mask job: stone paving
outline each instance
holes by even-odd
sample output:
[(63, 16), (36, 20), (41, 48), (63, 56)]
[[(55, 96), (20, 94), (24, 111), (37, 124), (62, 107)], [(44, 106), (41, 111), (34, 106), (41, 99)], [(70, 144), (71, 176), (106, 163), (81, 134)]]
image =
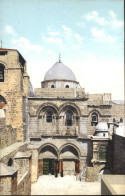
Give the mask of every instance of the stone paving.
[(76, 176), (71, 176), (67, 175), (63, 177), (59, 177), (55, 178), (56, 177), (51, 175), (45, 176), (45, 175), (39, 177), (37, 182), (33, 183), (32, 182), (31, 189), (31, 195), (101, 195), (101, 183), (99, 182), (85, 182), (76, 180)]

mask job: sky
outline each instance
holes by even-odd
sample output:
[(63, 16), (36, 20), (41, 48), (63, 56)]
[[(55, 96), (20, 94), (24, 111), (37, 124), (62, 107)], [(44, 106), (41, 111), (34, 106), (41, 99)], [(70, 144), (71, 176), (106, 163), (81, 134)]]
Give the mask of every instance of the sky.
[(0, 0), (0, 39), (3, 43), (1, 47), (6, 48), (17, 49), (27, 62), (27, 69), (33, 88), (40, 88), (45, 74), (51, 66), (58, 61), (59, 53), (61, 54), (61, 61), (73, 71), (82, 88), (85, 88), (86, 93), (92, 94), (105, 93), (111, 93), (113, 100), (124, 100), (124, 32), (123, 28), (124, 20), (123, 0)]

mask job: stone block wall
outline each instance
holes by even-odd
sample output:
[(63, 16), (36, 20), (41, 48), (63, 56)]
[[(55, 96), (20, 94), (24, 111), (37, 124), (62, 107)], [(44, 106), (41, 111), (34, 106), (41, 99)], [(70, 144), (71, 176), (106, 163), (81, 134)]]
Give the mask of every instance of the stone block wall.
[(16, 132), (17, 130), (12, 128), (12, 126), (10, 125), (6, 126), (5, 118), (0, 118), (0, 149), (2, 149), (16, 142)]
[(105, 167), (105, 164), (101, 163), (103, 164), (95, 165), (92, 167), (87, 167), (86, 176), (86, 180), (84, 181), (88, 182), (91, 182), (98, 181), (99, 173), (101, 169)]
[(5, 99), (7, 103), (6, 104), (5, 112), (6, 114), (6, 125), (11, 125), (12, 127), (17, 129), (16, 140), (17, 141), (23, 141), (25, 140), (25, 136), (24, 113), (25, 109), (23, 99), (25, 98), (22, 96), (27, 96), (27, 88), (29, 88), (28, 86), (26, 89), (27, 82), (24, 81), (24, 87), (23, 84), (23, 77), (25, 64), (25, 60), (23, 58), (17, 50), (12, 50), (6, 49), (6, 54), (4, 55), (0, 55), (0, 61), (5, 67), (5, 81), (0, 83), (0, 88), (1, 94)]
[(31, 175), (28, 171), (21, 179), (18, 184), (17, 187), (17, 195), (31, 195)]
[(114, 118), (117, 120), (115, 121), (120, 121), (120, 118), (123, 118), (123, 122), (125, 122), (125, 105), (121, 104), (112, 104), (111, 114), (112, 116), (112, 120)]
[[(10, 176), (8, 177), (5, 176), (5, 177), (0, 178), (0, 195), (11, 195), (11, 177)], [(5, 189), (5, 187), (6, 187), (6, 188)]]
[(0, 177), (0, 195), (17, 195), (17, 173), (13, 175)]
[(29, 165), (29, 161), (30, 160), (26, 159), (22, 158), (24, 159), (15, 159), (14, 162), (14, 167), (17, 168), (18, 168), (18, 179), (17, 179), (19, 183), (20, 180), (27, 172), (28, 171), (30, 170)]

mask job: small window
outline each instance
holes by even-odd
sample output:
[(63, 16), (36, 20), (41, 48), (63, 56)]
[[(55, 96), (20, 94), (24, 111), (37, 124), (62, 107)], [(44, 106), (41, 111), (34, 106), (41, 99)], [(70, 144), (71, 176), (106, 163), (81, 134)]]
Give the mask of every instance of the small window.
[(105, 133), (103, 133), (104, 138), (105, 137)]
[(65, 122), (66, 126), (72, 126), (72, 118), (73, 114), (71, 110), (70, 112), (69, 109), (66, 113), (66, 124)]
[(66, 85), (65, 88), (69, 88), (69, 85)]
[(47, 112), (46, 117), (46, 122), (52, 122), (52, 113), (51, 112)]
[(98, 123), (98, 117), (97, 113), (93, 112), (95, 113), (92, 113), (91, 126), (96, 126)]
[(116, 121), (114, 117), (113, 120), (114, 123)]
[(120, 118), (120, 123), (123, 123), (123, 118)]
[(8, 166), (12, 166), (13, 162), (12, 158), (10, 158), (8, 162)]
[(4, 82), (4, 69), (5, 69), (4, 65), (0, 64), (0, 82)]
[(55, 88), (55, 86), (53, 85), (51, 85), (51, 88)]

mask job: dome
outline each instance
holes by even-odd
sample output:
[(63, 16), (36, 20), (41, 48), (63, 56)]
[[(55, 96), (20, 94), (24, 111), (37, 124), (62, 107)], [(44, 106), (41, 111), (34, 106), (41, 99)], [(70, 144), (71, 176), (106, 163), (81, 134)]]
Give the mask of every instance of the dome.
[(108, 126), (106, 122), (101, 122), (99, 123), (98, 123), (96, 127), (96, 131), (108, 131)]
[(44, 82), (46, 80), (69, 80), (76, 81), (76, 78), (74, 74), (71, 69), (70, 69), (66, 66), (59, 60), (59, 61), (54, 64), (46, 73), (44, 78)]

